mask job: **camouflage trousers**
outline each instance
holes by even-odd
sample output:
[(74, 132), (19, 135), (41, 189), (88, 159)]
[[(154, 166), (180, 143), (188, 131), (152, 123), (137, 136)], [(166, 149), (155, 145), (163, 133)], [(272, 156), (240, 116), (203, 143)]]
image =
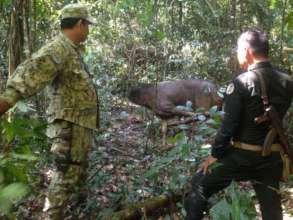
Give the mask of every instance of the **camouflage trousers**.
[(63, 120), (56, 120), (48, 126), (47, 134), (51, 141), (52, 142), (51, 151), (54, 157), (54, 164), (56, 168), (53, 172), (52, 179), (48, 190), (48, 194), (45, 203), (44, 210), (46, 213), (48, 220), (64, 220), (64, 212), (73, 193), (82, 183), (86, 176), (87, 156), (92, 140), (92, 130), (80, 126)]

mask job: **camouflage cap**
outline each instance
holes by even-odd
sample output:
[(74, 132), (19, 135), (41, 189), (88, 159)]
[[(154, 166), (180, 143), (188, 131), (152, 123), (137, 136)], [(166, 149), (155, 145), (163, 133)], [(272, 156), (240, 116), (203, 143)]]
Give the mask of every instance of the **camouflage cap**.
[(96, 23), (94, 18), (91, 17), (87, 6), (82, 4), (76, 3), (74, 4), (69, 4), (64, 7), (61, 11), (60, 18), (61, 20), (67, 18), (80, 18), (84, 19), (92, 24), (94, 24)]

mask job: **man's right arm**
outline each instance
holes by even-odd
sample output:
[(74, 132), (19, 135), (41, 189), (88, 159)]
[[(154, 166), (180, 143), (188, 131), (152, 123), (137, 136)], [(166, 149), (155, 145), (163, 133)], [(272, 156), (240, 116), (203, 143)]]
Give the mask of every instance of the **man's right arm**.
[(45, 53), (37, 53), (36, 55), (19, 65), (11, 77), (7, 82), (7, 87), (3, 94), (0, 95), (0, 115), (4, 114), (9, 108), (15, 105), (17, 101), (27, 98), (35, 94), (40, 91), (54, 79), (60, 69), (61, 63), (57, 63), (53, 58), (51, 54)]

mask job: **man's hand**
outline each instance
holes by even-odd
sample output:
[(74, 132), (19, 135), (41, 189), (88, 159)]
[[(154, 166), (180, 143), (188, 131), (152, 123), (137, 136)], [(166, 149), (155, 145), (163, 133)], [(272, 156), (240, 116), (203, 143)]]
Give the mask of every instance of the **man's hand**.
[(207, 159), (199, 166), (198, 172), (202, 171), (204, 175), (208, 172), (210, 172), (208, 169), (209, 166), (217, 161), (217, 158), (213, 157), (214, 156), (209, 155)]
[(4, 114), (5, 112), (9, 110), (10, 106), (7, 101), (0, 97), (0, 116)]

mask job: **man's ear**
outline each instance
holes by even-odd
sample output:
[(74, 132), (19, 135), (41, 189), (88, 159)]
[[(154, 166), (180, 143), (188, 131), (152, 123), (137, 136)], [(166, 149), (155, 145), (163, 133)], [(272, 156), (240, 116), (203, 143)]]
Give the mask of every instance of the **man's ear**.
[(254, 54), (251, 48), (247, 47), (245, 49), (246, 53), (245, 54), (246, 59), (250, 64), (252, 62), (254, 55)]
[(80, 30), (80, 28), (83, 24), (83, 20), (81, 18), (76, 24), (76, 25)]

